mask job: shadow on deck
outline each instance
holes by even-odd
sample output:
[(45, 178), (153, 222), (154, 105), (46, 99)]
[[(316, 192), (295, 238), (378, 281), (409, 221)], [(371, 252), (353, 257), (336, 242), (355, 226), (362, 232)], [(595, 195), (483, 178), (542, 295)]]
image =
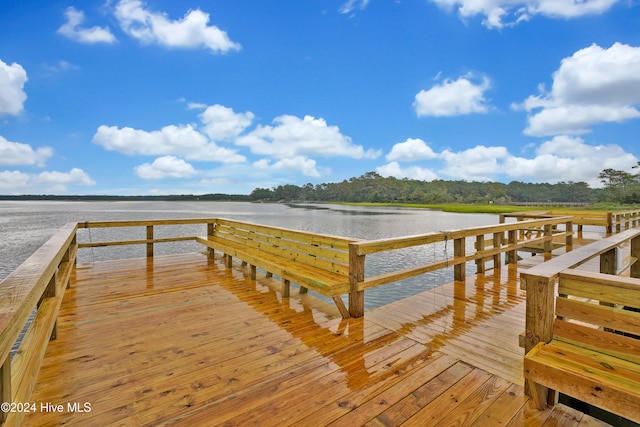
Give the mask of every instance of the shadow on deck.
[[(504, 267), (499, 278), (492, 271), (366, 312), (363, 318), (343, 320), (334, 306), (307, 294), (282, 298), (279, 282), (273, 279), (250, 280), (243, 268), (226, 269), (221, 262), (196, 253), (146, 259), (124, 260), (78, 265), (59, 313), (57, 339), (49, 343), (31, 401), (65, 406), (63, 412), (39, 412), (26, 415), (25, 425), (272, 425), (479, 425), (599, 425), (597, 420), (562, 405), (538, 413), (524, 393), (522, 374), (523, 351), (518, 345), (518, 336), (524, 329), (524, 299), (515, 269)], [(66, 405), (75, 403), (91, 411), (71, 412)]]

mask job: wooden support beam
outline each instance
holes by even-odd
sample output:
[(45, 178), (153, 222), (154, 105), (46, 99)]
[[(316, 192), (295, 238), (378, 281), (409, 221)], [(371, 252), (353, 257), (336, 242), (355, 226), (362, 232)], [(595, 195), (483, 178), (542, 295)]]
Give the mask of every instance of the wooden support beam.
[[(640, 261), (640, 236), (633, 238), (630, 242), (630, 256)], [(630, 276), (634, 278), (640, 278), (640, 262), (636, 262), (631, 265), (630, 270)]]
[[(503, 232), (495, 232), (493, 235), (493, 247), (496, 248), (500, 248), (502, 245), (503, 236)], [(493, 256), (493, 265), (494, 269), (500, 269), (502, 264), (501, 255), (502, 254), (498, 253)]]
[[(526, 297), (525, 328), (525, 354), (532, 350), (540, 342), (545, 343), (549, 342), (553, 336), (553, 332), (555, 292), (555, 278), (550, 278), (542, 276), (533, 276), (522, 272), (520, 279), (527, 290)], [(534, 384), (526, 382), (525, 386), (527, 390), (528, 395), (536, 398), (538, 402), (543, 401), (551, 402), (557, 399), (557, 393), (544, 387), (533, 390)]]
[[(214, 237), (215, 227), (215, 223), (207, 223), (207, 238), (209, 239), (213, 239)], [(215, 250), (214, 248), (209, 246), (207, 249), (208, 256), (213, 259), (215, 254)]]
[[(151, 259), (154, 255), (154, 244), (152, 243), (147, 243), (146, 248), (146, 256)], [(147, 240), (153, 240), (154, 233), (154, 229), (153, 225), (148, 225), (146, 228), (146, 236)]]
[(553, 232), (553, 228), (551, 224), (547, 224), (545, 225), (544, 226), (544, 234), (545, 238), (547, 238), (544, 242), (544, 254), (545, 260), (547, 260), (551, 258), (553, 247), (552, 242)]
[(256, 266), (254, 265), (250, 265), (250, 276), (251, 280), (256, 280), (257, 275), (256, 272)]
[(290, 297), (290, 280), (286, 279), (282, 279), (283, 289), (282, 293), (283, 297), (287, 298)]
[[(465, 238), (463, 237), (461, 238), (454, 239), (454, 258), (465, 257), (466, 252), (465, 243)], [(464, 281), (466, 277), (466, 268), (465, 264), (456, 264), (454, 267), (454, 281)]]
[[(485, 247), (485, 240), (484, 235), (479, 235), (477, 236), (476, 237), (476, 251), (484, 251)], [(480, 258), (475, 260), (476, 266), (476, 271), (479, 275), (485, 272), (485, 260), (484, 258)]]
[(565, 232), (567, 233), (565, 239), (566, 252), (572, 251), (573, 249), (573, 222), (568, 220), (565, 224)]
[(364, 316), (364, 291), (360, 291), (358, 287), (358, 283), (364, 280), (365, 255), (358, 255), (358, 247), (351, 243), (349, 245), (349, 281), (350, 285), (349, 302), (349, 312), (352, 317), (356, 318)]
[(617, 267), (617, 249), (615, 247), (605, 252), (600, 255), (600, 272), (606, 274), (611, 274), (615, 275)]
[[(507, 263), (510, 264), (517, 264), (517, 250), (511, 250), (507, 252)], [(508, 233), (508, 243), (509, 245), (513, 245), (517, 244), (517, 230), (509, 230)]]

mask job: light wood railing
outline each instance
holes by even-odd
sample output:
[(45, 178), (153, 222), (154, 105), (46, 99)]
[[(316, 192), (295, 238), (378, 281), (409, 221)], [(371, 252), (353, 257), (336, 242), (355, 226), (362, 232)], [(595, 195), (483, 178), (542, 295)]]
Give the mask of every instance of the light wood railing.
[[(554, 325), (558, 278), (563, 275), (580, 274), (579, 267), (594, 259), (599, 259), (599, 273), (610, 275), (625, 275), (618, 280), (639, 292), (636, 279), (640, 277), (640, 263), (637, 262), (640, 257), (640, 228), (627, 230), (579, 248), (570, 253), (564, 254), (549, 261), (522, 272), (520, 276), (521, 287), (526, 290), (526, 328), (524, 336), (525, 355), (541, 343), (549, 343), (554, 336)], [(540, 389), (540, 393), (533, 393), (532, 385), (527, 385), (527, 394), (536, 396), (540, 401), (547, 401), (553, 404), (557, 399), (557, 394), (547, 389)], [(592, 298), (598, 299), (597, 291)], [(601, 342), (605, 347), (608, 342)], [(605, 322), (612, 320), (607, 318)]]
[(0, 416), (0, 421), (19, 425), (24, 412), (37, 411), (36, 403), (28, 403), (49, 340), (55, 339), (57, 331), (56, 321), (64, 292), (69, 284), (77, 252), (76, 233), (77, 225), (72, 222), (63, 227), (13, 272), (2, 281), (0, 289), (0, 400), (3, 406)]
[(163, 243), (185, 241), (195, 241), (197, 236), (180, 236), (160, 238), (154, 238), (154, 231), (156, 227), (165, 226), (190, 225), (196, 225), (200, 224), (205, 225), (207, 234), (212, 234), (213, 227), (216, 220), (215, 218), (197, 218), (195, 219), (183, 219), (149, 220), (115, 221), (91, 222), (84, 222), (78, 223), (78, 228), (83, 229), (98, 229), (111, 228), (134, 227), (144, 227), (146, 230), (146, 239), (140, 239), (117, 241), (87, 242), (79, 243), (78, 248), (90, 248), (142, 244), (146, 245), (146, 256), (150, 258), (154, 256), (154, 245), (158, 243)]
[[(520, 276), (521, 288), (527, 290), (527, 306), (526, 310), (525, 351), (529, 352), (538, 342), (547, 342), (551, 339), (554, 314), (554, 298), (555, 286), (560, 273), (564, 271), (576, 268), (599, 256), (600, 262), (599, 272), (618, 275), (628, 270), (631, 277), (640, 277), (640, 265), (636, 262), (640, 256), (640, 228), (627, 230), (579, 248), (522, 272)], [(629, 254), (623, 260), (621, 253), (618, 249), (624, 244), (629, 244)]]
[(614, 231), (618, 233), (624, 229), (636, 227), (640, 224), (640, 210), (604, 211), (576, 211), (554, 210), (545, 210), (543, 211), (519, 212), (500, 214), (500, 223), (505, 222), (507, 218), (514, 218), (519, 221), (540, 218), (550, 218), (556, 216), (570, 216), (574, 217), (574, 225), (577, 226), (577, 232), (581, 234), (584, 226), (604, 227), (607, 234), (612, 234)]
[[(507, 264), (517, 264), (517, 252), (538, 246), (550, 258), (554, 241), (562, 240), (568, 252), (572, 249), (573, 244), (572, 217), (555, 217), (546, 219), (539, 219), (471, 228), (413, 236), (354, 242), (350, 243), (350, 315), (362, 315), (364, 308), (364, 291), (370, 288), (395, 282), (453, 266), (455, 280), (465, 280), (467, 262), (475, 262), (477, 274), (485, 272), (485, 262), (492, 262), (494, 268), (500, 268), (502, 263), (501, 258), (506, 253)], [(367, 255), (398, 250), (418, 246), (448, 244), (453, 241), (453, 254), (451, 258), (446, 258), (423, 265), (391, 271), (365, 278), (365, 259)], [(474, 239), (474, 250), (471, 254), (466, 253), (467, 239)]]

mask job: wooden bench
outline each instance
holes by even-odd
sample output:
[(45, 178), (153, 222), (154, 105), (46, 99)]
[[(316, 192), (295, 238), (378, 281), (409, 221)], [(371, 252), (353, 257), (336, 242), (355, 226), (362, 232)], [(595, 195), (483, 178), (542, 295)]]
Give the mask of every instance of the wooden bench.
[(560, 273), (552, 340), (547, 343), (540, 342), (525, 356), (524, 367), (525, 378), (529, 381), (531, 396), (539, 409), (543, 409), (547, 403), (555, 404), (557, 392), (549, 393), (549, 400), (545, 402), (546, 388), (560, 392), (610, 412), (640, 423), (640, 332), (640, 279), (574, 270)]
[(256, 267), (265, 270), (268, 278), (275, 274), (281, 278), (283, 283), (283, 296), (287, 298), (290, 294), (290, 282), (300, 284), (300, 292), (304, 293), (309, 289), (333, 299), (341, 314), (345, 318), (351, 317), (340, 296), (350, 292), (349, 273), (349, 243), (357, 240), (254, 224), (218, 218), (210, 229), (208, 237), (197, 237), (196, 241), (214, 250), (221, 251), (224, 255), (227, 268), (231, 268), (233, 258), (237, 258), (250, 266), (251, 279), (256, 280)]

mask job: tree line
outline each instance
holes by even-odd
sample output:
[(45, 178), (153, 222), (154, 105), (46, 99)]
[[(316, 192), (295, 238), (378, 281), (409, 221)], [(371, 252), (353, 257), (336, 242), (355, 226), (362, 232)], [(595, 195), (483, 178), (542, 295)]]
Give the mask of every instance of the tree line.
[(309, 184), (299, 186), (290, 184), (282, 185), (272, 188), (257, 188), (248, 196), (251, 201), (325, 201), (379, 203), (435, 204), (452, 203), (500, 204), (523, 203), (590, 203), (604, 202), (626, 204), (640, 203), (640, 174), (632, 174), (611, 169), (604, 169), (598, 177), (605, 187), (596, 189), (591, 188), (586, 182), (528, 183), (513, 181), (509, 183), (454, 181), (435, 180), (429, 182), (404, 178), (384, 177), (375, 172), (368, 172), (359, 177), (354, 177), (337, 183)]
[[(314, 185), (310, 183), (301, 186), (286, 184), (271, 188), (256, 188), (249, 195), (227, 194), (218, 193), (197, 195), (189, 194), (176, 195), (128, 196), (106, 195), (0, 195), (0, 200), (118, 201), (255, 201), (274, 202), (307, 201), (426, 204), (465, 203), (475, 204), (552, 203), (580, 203), (589, 204), (601, 202), (625, 204), (640, 204), (640, 174), (611, 169), (605, 169), (597, 176), (603, 184), (602, 188), (592, 189), (586, 182), (528, 183), (513, 181), (507, 184), (494, 182), (447, 181), (443, 180), (425, 181), (384, 177), (375, 172), (368, 172), (359, 177), (355, 177), (335, 183), (325, 183)], [(640, 171), (640, 162), (633, 168)]]

